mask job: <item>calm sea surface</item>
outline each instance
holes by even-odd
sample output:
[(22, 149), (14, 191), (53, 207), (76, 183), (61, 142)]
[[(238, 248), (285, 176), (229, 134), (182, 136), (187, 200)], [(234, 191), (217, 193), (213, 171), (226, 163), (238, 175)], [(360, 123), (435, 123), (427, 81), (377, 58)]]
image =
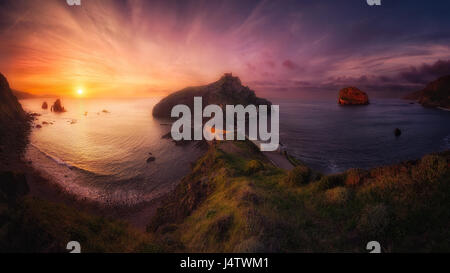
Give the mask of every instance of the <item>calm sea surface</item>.
[[(368, 168), (418, 158), (428, 153), (450, 149), (450, 112), (442, 110), (425, 108), (417, 104), (411, 104), (405, 100), (385, 99), (374, 99), (369, 106), (340, 106), (334, 101), (284, 102), (274, 102), (280, 104), (280, 138), (287, 146), (290, 152), (313, 168), (325, 173), (334, 173), (344, 171), (349, 168)], [(402, 134), (398, 138), (394, 136), (394, 128), (401, 128)]]

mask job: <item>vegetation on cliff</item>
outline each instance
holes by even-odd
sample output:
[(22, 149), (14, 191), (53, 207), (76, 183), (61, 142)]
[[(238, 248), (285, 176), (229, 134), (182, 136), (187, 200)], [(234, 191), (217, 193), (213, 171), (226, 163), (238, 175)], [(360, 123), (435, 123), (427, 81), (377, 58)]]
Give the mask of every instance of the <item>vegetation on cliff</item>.
[(396, 165), (376, 168), (369, 170), (352, 169), (342, 174), (323, 176), (314, 173), (306, 166), (299, 166), (289, 172), (274, 167), (248, 142), (217, 142), (196, 164), (193, 169), (167, 198), (147, 228), (159, 239), (158, 243), (167, 246), (169, 251), (232, 252), (310, 252), (364, 252), (367, 241), (376, 240), (380, 242), (385, 252), (450, 251), (450, 245), (450, 187), (450, 152), (428, 155), (417, 161), (411, 161)]
[(424, 106), (429, 107), (437, 107), (450, 108), (450, 75), (440, 78), (430, 83), (423, 89), (419, 91), (413, 93), (405, 97), (405, 99), (409, 99), (417, 101)]
[(65, 247), (69, 241), (78, 241), (82, 247), (81, 252), (153, 252), (162, 250), (153, 243), (149, 235), (135, 230), (124, 222), (91, 215), (71, 207), (26, 195), (22, 195), (13, 201), (0, 201), (0, 252), (68, 252)]

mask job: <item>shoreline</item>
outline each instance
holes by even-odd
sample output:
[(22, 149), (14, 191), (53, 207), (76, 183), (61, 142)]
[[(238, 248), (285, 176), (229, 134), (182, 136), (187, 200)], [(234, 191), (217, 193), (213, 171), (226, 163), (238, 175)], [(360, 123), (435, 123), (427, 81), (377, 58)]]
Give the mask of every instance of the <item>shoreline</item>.
[(142, 201), (134, 204), (115, 204), (104, 202), (83, 196), (69, 190), (53, 177), (48, 174), (45, 174), (28, 163), (23, 155), (21, 163), (23, 165), (21, 169), (26, 175), (28, 185), (30, 189), (29, 195), (52, 202), (63, 204), (74, 209), (81, 210), (94, 215), (104, 217), (109, 217), (118, 220), (124, 221), (140, 231), (145, 231), (147, 224), (155, 213), (162, 199), (172, 189), (169, 189), (166, 193), (162, 193), (149, 200)]

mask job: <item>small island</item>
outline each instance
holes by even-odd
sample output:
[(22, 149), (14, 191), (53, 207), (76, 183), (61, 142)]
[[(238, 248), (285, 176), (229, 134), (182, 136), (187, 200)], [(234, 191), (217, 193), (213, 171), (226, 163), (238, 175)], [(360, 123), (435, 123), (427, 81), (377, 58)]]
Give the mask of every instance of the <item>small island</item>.
[(355, 87), (349, 87), (341, 89), (339, 93), (338, 104), (343, 105), (368, 105), (369, 103), (368, 95), (364, 92)]

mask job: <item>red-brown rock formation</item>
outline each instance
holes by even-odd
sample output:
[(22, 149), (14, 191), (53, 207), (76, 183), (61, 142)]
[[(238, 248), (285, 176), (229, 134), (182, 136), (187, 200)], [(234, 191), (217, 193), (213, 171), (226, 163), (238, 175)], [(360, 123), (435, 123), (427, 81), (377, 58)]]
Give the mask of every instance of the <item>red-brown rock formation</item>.
[(341, 105), (365, 105), (369, 104), (369, 102), (368, 95), (364, 92), (355, 87), (348, 87), (340, 90), (339, 94), (338, 103)]

